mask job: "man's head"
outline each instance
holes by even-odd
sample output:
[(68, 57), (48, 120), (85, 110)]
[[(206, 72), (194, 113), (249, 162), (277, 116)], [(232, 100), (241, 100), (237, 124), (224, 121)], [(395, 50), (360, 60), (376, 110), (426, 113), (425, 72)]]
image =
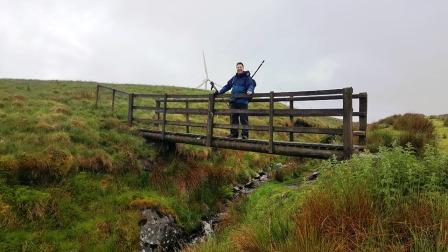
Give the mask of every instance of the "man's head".
[(236, 65), (236, 70), (238, 75), (239, 74), (243, 73), (244, 69), (244, 64), (242, 62), (238, 62)]

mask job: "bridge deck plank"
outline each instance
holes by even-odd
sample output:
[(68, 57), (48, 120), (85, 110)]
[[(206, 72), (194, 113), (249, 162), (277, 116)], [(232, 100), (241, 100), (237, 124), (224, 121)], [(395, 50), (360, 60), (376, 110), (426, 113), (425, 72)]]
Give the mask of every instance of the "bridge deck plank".
[[(299, 156), (319, 158), (328, 158), (335, 154), (337, 158), (341, 156), (343, 152), (343, 144), (304, 143), (299, 142), (273, 141), (274, 149), (273, 154), (277, 154), (293, 156)], [(238, 139), (223, 137), (213, 137), (210, 146), (230, 149), (251, 151), (268, 153), (269, 141), (254, 139)], [(191, 144), (204, 146), (204, 139), (206, 139), (206, 135), (193, 134), (187, 133), (167, 132), (165, 134), (165, 141)], [(152, 140), (162, 140), (162, 132), (154, 130), (139, 129), (141, 135), (146, 138)], [(363, 146), (354, 145), (354, 149), (357, 151), (363, 150)]]

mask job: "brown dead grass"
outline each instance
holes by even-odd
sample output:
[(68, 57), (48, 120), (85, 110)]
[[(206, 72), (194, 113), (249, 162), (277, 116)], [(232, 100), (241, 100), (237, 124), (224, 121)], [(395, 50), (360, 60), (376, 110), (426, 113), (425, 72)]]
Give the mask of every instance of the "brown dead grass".
[(131, 130), (130, 129), (129, 125), (125, 122), (117, 118), (113, 117), (108, 117), (101, 120), (101, 126), (99, 126), (103, 129), (109, 130), (113, 129), (117, 129), (125, 131)]
[(176, 178), (174, 179), (177, 187), (179, 191), (188, 191), (192, 190), (198, 186), (201, 182), (205, 180), (214, 172), (214, 168), (208, 165), (193, 165), (195, 166), (190, 166), (190, 169), (188, 169), (181, 173), (177, 174)]
[(207, 148), (203, 148), (192, 150), (188, 146), (182, 145), (181, 144), (176, 146), (176, 155), (180, 158), (181, 158), (185, 160), (199, 160), (204, 159), (206, 160), (210, 158), (211, 154), (211, 150)]
[(112, 233), (112, 223), (109, 221), (99, 221), (96, 225), (96, 231), (99, 236), (101, 240), (104, 240), (108, 238)]
[(448, 226), (448, 220), (444, 220), (440, 223), (438, 220), (440, 219), (439, 213), (443, 211), (440, 207), (425, 199), (419, 199), (410, 203), (398, 205), (396, 213), (392, 217), (390, 221), (390, 226), (393, 240), (402, 244), (407, 250), (411, 250), (413, 246), (413, 234), (434, 234), (440, 232), (441, 236), (445, 237), (444, 244), (448, 244), (448, 234), (447, 230)]
[(71, 115), (71, 114), (70, 110), (65, 106), (60, 105), (53, 107), (51, 110), (53, 113), (67, 115)]
[(100, 186), (102, 190), (106, 190), (109, 186), (112, 181), (113, 183), (114, 177), (110, 175), (106, 175), (100, 182)]
[(1, 195), (0, 198), (0, 227), (11, 228), (11, 229), (16, 227), (18, 224), (18, 220), (15, 214), (12, 210), (12, 207), (8, 204), (2, 200)]
[(21, 95), (12, 95), (14, 96), (10, 96), (10, 101), (26, 101), (26, 97), (25, 97)]
[(81, 119), (83, 118), (77, 117), (72, 117), (70, 120), (72, 126), (77, 127), (75, 128), (85, 129), (87, 124), (86, 124), (85, 120)]
[(57, 128), (56, 124), (52, 124), (48, 123), (45, 119), (40, 119), (36, 125), (37, 128), (48, 131), (53, 131), (57, 129)]
[(17, 160), (9, 160), (8, 168), (7, 170), (9, 175), (13, 178), (18, 178), (22, 184), (36, 184), (49, 183), (58, 181), (69, 174), (71, 172), (75, 170), (76, 166), (76, 159), (68, 152), (63, 151), (56, 147), (51, 146), (39, 153), (26, 153), (14, 158)]
[(177, 217), (174, 211), (170, 208), (164, 205), (159, 201), (154, 199), (138, 199), (131, 202), (130, 201), (130, 205), (132, 208), (136, 208), (140, 210), (147, 209), (152, 209), (164, 215), (168, 216), (168, 215), (176, 219)]
[(11, 104), (12, 106), (20, 108), (24, 107), (25, 103), (26, 102), (20, 101), (13, 101)]
[(296, 236), (300, 243), (305, 243), (310, 239), (317, 237), (322, 241), (337, 244), (334, 251), (352, 251), (361, 246), (366, 239), (376, 235), (372, 231), (378, 220), (374, 208), (373, 202), (366, 192), (360, 188), (356, 193), (346, 197), (336, 198), (332, 195), (319, 190), (314, 191), (305, 201), (299, 213), (295, 216), (296, 232)]
[(253, 231), (248, 227), (244, 226), (239, 229), (230, 236), (230, 240), (234, 246), (236, 251), (255, 252), (265, 251), (261, 248), (259, 243), (256, 238)]
[(31, 203), (33, 204), (23, 205), (19, 205), (19, 208), (21, 208), (25, 210), (25, 216), (28, 221), (36, 221), (41, 219), (45, 217), (47, 212), (48, 201), (46, 200), (36, 200)]
[(84, 170), (94, 172), (112, 172), (113, 170), (113, 163), (111, 158), (108, 154), (101, 150), (95, 150), (93, 155), (88, 157), (80, 156), (77, 157), (77, 159), (78, 165), (80, 170)]
[(20, 108), (24, 107), (26, 100), (27, 99), (23, 96), (19, 95), (13, 95), (15, 96), (10, 96), (9, 99), (10, 104), (14, 107)]
[(67, 146), (71, 143), (71, 139), (68, 133), (64, 132), (55, 132), (57, 133), (52, 133), (48, 135), (48, 140), (47, 140), (49, 144), (54, 143), (60, 144), (66, 146)]
[(75, 165), (75, 160), (72, 155), (58, 150), (57, 148), (50, 148), (42, 153), (36, 153), (23, 156), (19, 159), (19, 165), (17, 170), (18, 176), (21, 180), (27, 184), (36, 184), (47, 183), (57, 181), (65, 176), (74, 169)]
[(429, 138), (433, 136), (435, 128), (433, 124), (430, 119), (426, 118), (425, 115), (419, 114), (413, 114), (409, 113), (407, 114), (402, 115), (404, 116), (397, 117), (393, 124), (394, 129), (399, 130), (405, 130), (414, 133), (422, 134)]
[(82, 89), (83, 90), (78, 90), (74, 92), (73, 91), (72, 98), (79, 100), (86, 99), (92, 99), (96, 96), (95, 95), (94, 91), (90, 90)]

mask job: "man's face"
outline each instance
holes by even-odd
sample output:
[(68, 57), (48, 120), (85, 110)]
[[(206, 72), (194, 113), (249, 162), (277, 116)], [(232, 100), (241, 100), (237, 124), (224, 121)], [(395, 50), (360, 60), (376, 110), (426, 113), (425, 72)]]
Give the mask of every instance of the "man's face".
[(244, 66), (240, 64), (236, 65), (236, 70), (238, 74), (241, 74), (244, 70)]

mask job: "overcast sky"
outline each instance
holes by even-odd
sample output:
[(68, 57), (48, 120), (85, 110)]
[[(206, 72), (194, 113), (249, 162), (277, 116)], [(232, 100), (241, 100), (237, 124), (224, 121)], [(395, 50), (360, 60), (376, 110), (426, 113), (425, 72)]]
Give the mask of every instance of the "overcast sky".
[[(210, 1), (168, 1), (107, 0), (101, 1), (40, 1), (0, 0), (0, 78), (28, 78), (85, 80), (120, 83), (164, 84), (195, 87), (204, 79), (202, 59), (202, 49), (206, 54), (210, 79), (218, 83), (226, 82), (234, 72), (235, 61), (244, 61), (248, 70), (254, 70), (263, 58), (267, 61), (255, 78), (258, 84), (255, 91), (292, 91), (337, 88), (352, 86), (356, 92), (369, 92), (369, 122), (394, 113), (415, 112), (430, 114), (448, 113), (448, 1), (444, 0), (318, 0), (300, 1), (296, 0)], [(313, 104), (303, 105), (310, 109)]]

